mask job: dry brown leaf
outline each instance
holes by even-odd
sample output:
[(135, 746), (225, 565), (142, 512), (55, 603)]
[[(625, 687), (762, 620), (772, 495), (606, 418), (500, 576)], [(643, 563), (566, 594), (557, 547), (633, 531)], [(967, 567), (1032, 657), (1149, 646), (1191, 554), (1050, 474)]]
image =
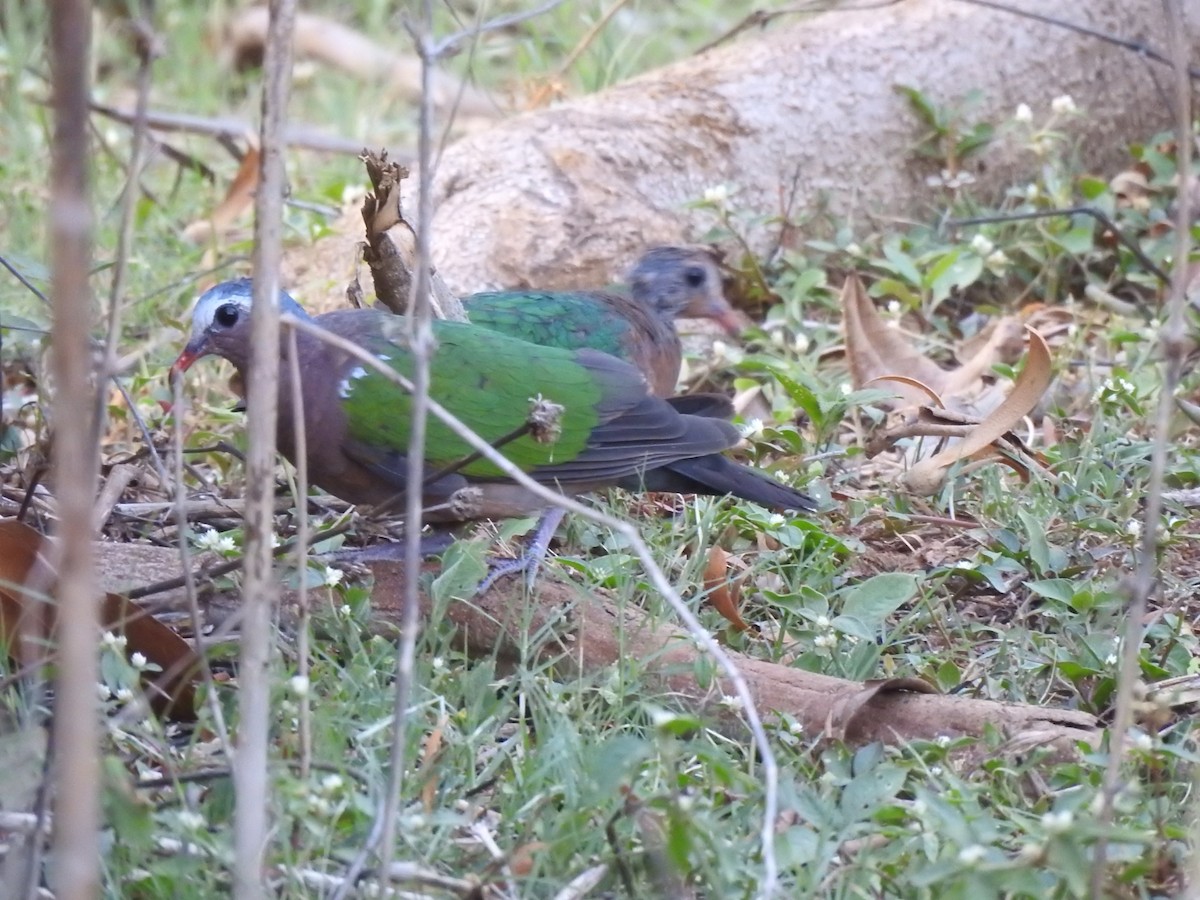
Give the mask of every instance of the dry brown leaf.
[(240, 164), (238, 171), (225, 196), (209, 216), (195, 221), (186, 226), (183, 233), (184, 238), (195, 243), (202, 243), (226, 233), (242, 214), (251, 208), (258, 184), (261, 155), (256, 143), (252, 143)]
[(936, 395), (939, 405), (984, 414), (995, 400), (990, 392), (980, 393), (984, 377), (997, 362), (1012, 358), (1014, 344), (1023, 340), (1021, 316), (1008, 316), (997, 320), (974, 339), (965, 343), (959, 354), (963, 364), (954, 369), (945, 369), (915, 349), (903, 334), (879, 316), (860, 279), (852, 275), (846, 280), (841, 297), (846, 337), (846, 352), (855, 389), (883, 380), (899, 385), (896, 392), (902, 400), (882, 404), (894, 409), (923, 404)]
[[(859, 278), (851, 274), (844, 284), (841, 296), (846, 337), (846, 348), (853, 385), (856, 389), (877, 378), (899, 375), (918, 381), (941, 395), (945, 372), (935, 363), (915, 350), (899, 332), (880, 317)], [(920, 405), (927, 400), (927, 392), (901, 384), (897, 392), (904, 402), (896, 405)]]
[(519, 846), (512, 852), (509, 862), (509, 870), (515, 877), (527, 877), (533, 870), (536, 854), (546, 849), (548, 844), (538, 841), (534, 841)]
[(1029, 351), (1026, 365), (1006, 399), (958, 444), (918, 463), (904, 473), (901, 481), (916, 493), (933, 494), (940, 488), (948, 468), (962, 460), (974, 457), (988, 449), (1030, 413), (1044, 394), (1051, 381), (1052, 363), (1049, 348), (1039, 333), (1032, 329), (1027, 329), (1029, 336)]
[(437, 777), (432, 765), (433, 760), (441, 749), (445, 725), (448, 721), (447, 717), (443, 715), (426, 740), (423, 753), (422, 768), (427, 769), (427, 776), (421, 792), (422, 803), (426, 813), (432, 813), (436, 797)]
[[(55, 606), (52, 597), (53, 575), (46, 561), (46, 541), (39, 533), (14, 519), (0, 520), (0, 638), (17, 640), (17, 646), (9, 650), (23, 667), (51, 661), (55, 622)], [(110, 592), (103, 597), (100, 615), (102, 629), (126, 636), (126, 654), (140, 653), (162, 670), (144, 675), (143, 688), (153, 709), (160, 714), (178, 720), (195, 720), (194, 679), (200, 668), (200, 660), (186, 641), (135, 603)]]
[(924, 393), (929, 401), (940, 408), (946, 408), (941, 396), (932, 388), (917, 379), (902, 375), (890, 374), (873, 378), (863, 384), (863, 388), (882, 382), (893, 382), (902, 384)]
[(709, 549), (704, 576), (704, 583), (708, 600), (715, 609), (739, 631), (746, 631), (750, 628), (740, 615), (740, 585), (738, 581), (728, 577), (730, 554), (718, 545)]

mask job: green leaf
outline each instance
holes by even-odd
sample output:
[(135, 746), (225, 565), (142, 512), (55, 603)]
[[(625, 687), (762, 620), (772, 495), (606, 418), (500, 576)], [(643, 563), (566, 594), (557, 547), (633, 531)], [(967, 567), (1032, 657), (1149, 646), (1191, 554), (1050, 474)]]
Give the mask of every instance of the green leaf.
[(935, 304), (944, 301), (954, 289), (961, 289), (974, 283), (982, 275), (984, 268), (984, 260), (974, 253), (964, 253), (962, 248), (954, 248), (935, 263), (927, 273), (925, 281), (931, 292)]
[(431, 594), (436, 599), (467, 598), (474, 596), (475, 590), (488, 572), (488, 564), (486, 560), (486, 543), (478, 541), (455, 541), (442, 555), (442, 570), (432, 583)]
[(1090, 176), (1083, 176), (1078, 180), (1077, 185), (1082, 195), (1089, 201), (1093, 201), (1108, 192), (1109, 186), (1107, 182), (1101, 179)]
[(1058, 244), (1062, 249), (1071, 254), (1080, 255), (1090, 252), (1094, 245), (1094, 230), (1093, 223), (1088, 219), (1064, 233), (1050, 235), (1051, 240)]
[(1071, 604), (1075, 594), (1075, 587), (1077, 583), (1070, 579), (1055, 578), (1031, 581), (1027, 584), (1031, 591), (1039, 596), (1065, 604)]
[(868, 819), (879, 807), (892, 800), (903, 786), (907, 776), (905, 771), (897, 767), (888, 766), (875, 768), (868, 772), (856, 777), (843, 790), (839, 805), (846, 820), (852, 822)]
[(909, 284), (918, 286), (922, 284), (921, 275), (913, 259), (900, 249), (900, 242), (898, 237), (894, 237), (885, 241), (882, 249), (885, 257), (891, 265), (890, 270), (905, 279)]
[(915, 576), (905, 573), (884, 573), (873, 577), (852, 588), (847, 594), (842, 611), (843, 616), (856, 618), (869, 623), (882, 623), (884, 619), (913, 597), (916, 592), (917, 584)]
[(1053, 570), (1049, 545), (1046, 536), (1046, 523), (1034, 516), (1026, 510), (1020, 509), (1018, 515), (1024, 525), (1027, 534), (1029, 555), (1034, 564), (1037, 574), (1048, 574)]

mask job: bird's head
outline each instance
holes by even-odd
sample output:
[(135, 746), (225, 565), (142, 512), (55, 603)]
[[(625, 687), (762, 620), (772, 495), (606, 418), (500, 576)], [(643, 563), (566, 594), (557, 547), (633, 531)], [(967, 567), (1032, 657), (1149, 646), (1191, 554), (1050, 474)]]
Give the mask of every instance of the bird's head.
[(721, 271), (715, 254), (709, 248), (689, 248), (665, 246), (654, 248), (643, 254), (628, 275), (630, 290), (636, 300), (652, 305), (659, 314), (669, 319), (679, 316), (714, 319), (729, 335), (738, 336), (741, 331), (741, 325), (735, 312), (725, 298)]
[[(207, 355), (217, 355), (229, 360), (239, 369), (243, 369), (250, 360), (250, 317), (253, 287), (251, 279), (243, 278), (218, 284), (200, 296), (193, 311), (191, 333), (187, 343), (172, 366), (170, 372), (172, 378), (184, 372), (197, 360)], [(280, 313), (290, 313), (300, 318), (307, 318), (306, 312), (282, 289), (279, 294)]]

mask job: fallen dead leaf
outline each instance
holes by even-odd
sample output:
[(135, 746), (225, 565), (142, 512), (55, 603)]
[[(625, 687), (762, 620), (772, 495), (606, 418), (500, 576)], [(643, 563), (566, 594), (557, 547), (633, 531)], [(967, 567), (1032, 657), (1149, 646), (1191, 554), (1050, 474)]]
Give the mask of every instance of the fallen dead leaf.
[(704, 576), (704, 584), (708, 600), (715, 609), (739, 631), (746, 631), (750, 628), (740, 615), (740, 583), (735, 579), (730, 579), (728, 573), (731, 555), (721, 547), (715, 546), (709, 549)]
[(436, 797), (437, 779), (432, 763), (442, 746), (444, 728), (448, 721), (447, 717), (443, 715), (426, 740), (423, 753), (422, 767), (427, 769), (426, 779), (421, 792), (422, 803), (426, 813), (432, 813)]
[(848, 357), (853, 385), (856, 389), (884, 380), (893, 384), (900, 400), (881, 404), (892, 409), (924, 404), (934, 397), (940, 406), (983, 415), (999, 401), (997, 393), (985, 389), (984, 378), (997, 362), (1012, 358), (1015, 346), (1023, 340), (1022, 317), (1008, 316), (998, 319), (976, 337), (964, 343), (958, 352), (963, 364), (953, 369), (945, 369), (915, 349), (901, 332), (881, 317), (859, 277), (851, 275), (845, 282), (841, 296)]
[[(13, 519), (0, 520), (0, 637), (6, 643), (15, 639), (16, 645), (8, 650), (24, 667), (52, 662), (56, 607), (53, 600), (54, 575), (47, 560), (48, 545), (45, 538), (26, 525)], [(159, 714), (174, 720), (195, 720), (194, 680), (202, 664), (191, 646), (181, 637), (134, 602), (113, 593), (103, 595), (100, 612), (101, 629), (126, 636), (126, 654), (139, 653), (162, 671), (146, 673), (143, 678), (143, 689), (152, 708)]]
[(509, 862), (509, 869), (515, 877), (526, 877), (532, 872), (535, 862), (535, 855), (549, 847), (545, 842), (534, 841), (517, 847), (512, 853)]
[(251, 146), (242, 159), (238, 171), (225, 196), (207, 217), (191, 222), (183, 231), (184, 238), (194, 243), (200, 244), (225, 234), (241, 215), (251, 208), (258, 184), (261, 155), (255, 139), (251, 135)]
[(937, 492), (944, 480), (947, 469), (962, 460), (973, 458), (986, 451), (990, 452), (993, 444), (1007, 434), (1031, 412), (1042, 397), (1050, 383), (1052, 375), (1052, 360), (1048, 346), (1037, 331), (1027, 328), (1029, 336), (1029, 351), (1026, 364), (1008, 396), (997, 408), (966, 435), (962, 442), (914, 465), (902, 475), (901, 482), (915, 492), (928, 495)]

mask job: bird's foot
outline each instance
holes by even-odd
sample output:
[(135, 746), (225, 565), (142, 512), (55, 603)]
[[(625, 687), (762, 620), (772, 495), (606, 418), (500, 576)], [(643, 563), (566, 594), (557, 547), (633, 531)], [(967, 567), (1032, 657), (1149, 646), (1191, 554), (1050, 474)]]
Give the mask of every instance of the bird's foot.
[(489, 572), (476, 589), (476, 594), (482, 594), (491, 588), (500, 578), (524, 572), (526, 588), (531, 592), (554, 534), (565, 515), (565, 510), (555, 507), (543, 514), (531, 538), (522, 553), (514, 559), (494, 559), (489, 562)]

